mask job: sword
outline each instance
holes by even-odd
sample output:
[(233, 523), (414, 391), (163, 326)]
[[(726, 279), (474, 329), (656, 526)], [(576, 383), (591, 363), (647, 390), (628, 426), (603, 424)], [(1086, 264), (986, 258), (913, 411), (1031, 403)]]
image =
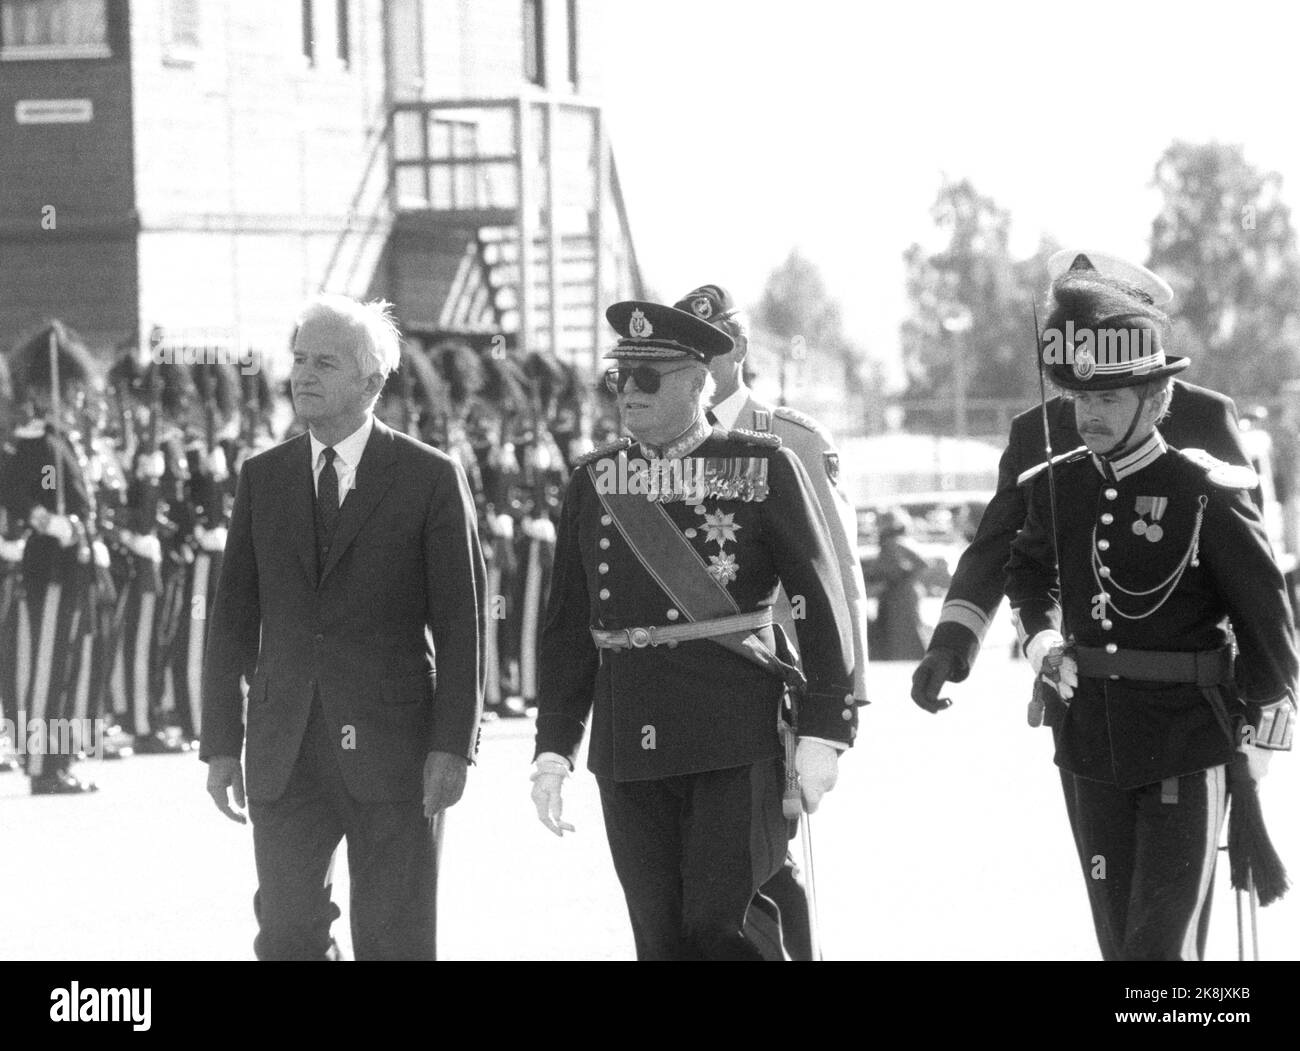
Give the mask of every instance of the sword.
[[(1047, 407), (1045, 372), (1042, 350), (1042, 339), (1035, 301), (1031, 301), (1035, 338), (1035, 356), (1040, 392), (1040, 414), (1045, 451), (1053, 552), (1057, 567), (1058, 581), (1058, 594), (1064, 627), (1064, 597), (1060, 590), (1061, 566), (1057, 517), (1057, 503), (1053, 464), (1053, 451)], [(1036, 678), (1032, 696), (1027, 709), (1027, 722), (1031, 728), (1036, 728), (1043, 724), (1046, 704), (1043, 694), (1043, 679), (1058, 676), (1064, 652), (1053, 649), (1044, 662), (1050, 673), (1042, 673)]]
[(798, 774), (795, 768), (795, 754), (797, 746), (797, 733), (794, 727), (782, 725), (785, 749), (785, 784), (782, 801), (783, 814), (786, 820), (798, 820), (804, 866), (803, 870), (805, 890), (808, 902), (811, 954), (814, 961), (823, 961), (815, 885), (815, 875), (810, 815), (803, 810), (802, 796)]
[(434, 887), (433, 891), (434, 925), (434, 954), (437, 958), (437, 934), (438, 928), (437, 921), (439, 890), (441, 879), (441, 863), (445, 824), (445, 820), (448, 808), (444, 808), (429, 820), (429, 827), (434, 853)]

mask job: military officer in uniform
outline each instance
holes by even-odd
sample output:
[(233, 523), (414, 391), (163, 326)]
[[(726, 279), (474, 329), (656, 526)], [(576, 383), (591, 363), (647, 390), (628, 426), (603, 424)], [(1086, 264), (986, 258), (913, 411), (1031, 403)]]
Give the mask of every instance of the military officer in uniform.
[[(748, 351), (747, 329), (729, 292), (718, 284), (705, 284), (686, 294), (675, 306), (696, 315), (732, 337), (735, 349), (712, 359), (708, 365), (716, 386), (710, 413), (725, 428), (737, 427), (776, 434), (803, 464), (812, 482), (833, 543), (853, 630), (854, 696), (866, 704), (867, 631), (866, 588), (858, 552), (856, 511), (838, 483), (839, 456), (830, 433), (810, 416), (785, 406), (772, 406), (758, 399), (744, 381), (743, 371)], [(812, 946), (807, 898), (794, 857), (788, 857), (781, 871), (762, 892), (779, 906), (787, 950), (795, 960), (811, 960)], [(782, 593), (775, 608), (779, 623), (792, 632), (792, 611), (788, 598)]]
[[(1293, 622), (1284, 583), (1249, 491), (1258, 483), (1253, 471), (1225, 463), (1201, 449), (1175, 449), (1156, 426), (1172, 400), (1171, 378), (1188, 364), (1163, 349), (1168, 327), (1165, 314), (1121, 283), (1079, 268), (1056, 280), (1045, 336), (1073, 331), (1064, 360), (1049, 359), (1052, 383), (1071, 392), (1082, 446), (1023, 474), (1029, 517), (1012, 545), (1005, 589), (1022, 627), (1030, 663), (1058, 684), (1060, 703), (1051, 705), (1056, 753), (1103, 959), (1200, 959), (1204, 950), (1216, 851), (1225, 805), (1228, 766), (1240, 746), (1257, 781), (1271, 750), (1290, 748), (1297, 672)], [(1128, 354), (1105, 353), (1121, 334), (1127, 336)], [(1225, 617), (1235, 634), (1239, 673), (1234, 679), (1234, 652)]]
[[(541, 821), (557, 835), (572, 828), (562, 821), (561, 789), (591, 718), (590, 769), (597, 779), (614, 864), (625, 893), (639, 959), (778, 959), (779, 945), (759, 945), (750, 902), (784, 862), (789, 832), (782, 813), (783, 772), (780, 709), (788, 682), (801, 694), (795, 764), (808, 810), (834, 785), (838, 756), (856, 734), (851, 627), (836, 559), (808, 472), (775, 435), (725, 429), (707, 420), (710, 360), (733, 349), (732, 338), (690, 312), (648, 302), (620, 302), (606, 316), (620, 336), (607, 377), (632, 438), (622, 438), (579, 459), (566, 492), (542, 645), (534, 797)], [(780, 584), (805, 600), (806, 616), (795, 622), (802, 659), (802, 676), (773, 622), (772, 607)]]
[[(968, 675), (1003, 597), (1003, 572), (1012, 540), (1025, 521), (1026, 511), (1025, 493), (1016, 481), (1022, 473), (1045, 458), (1041, 406), (1018, 415), (1011, 424), (1010, 439), (1000, 461), (997, 489), (981, 520), (975, 537), (960, 558), (943, 605), (940, 619), (913, 677), (912, 696), (917, 705), (933, 713), (948, 703), (939, 697), (945, 682), (963, 682)], [(1229, 398), (1175, 378), (1169, 413), (1161, 427), (1166, 440), (1176, 447), (1200, 447), (1220, 459), (1245, 467), (1249, 462), (1239, 436), (1235, 406)], [(1079, 273), (1093, 272), (1121, 284), (1143, 302), (1160, 309), (1171, 301), (1173, 292), (1165, 281), (1146, 268), (1103, 252), (1064, 250), (1049, 259), (1049, 271), (1055, 280), (1068, 271)], [(1075, 449), (1081, 444), (1071, 400), (1056, 396), (1047, 405), (1052, 446), (1055, 453)]]
[[(86, 648), (87, 622), (97, 600), (97, 569), (108, 564), (108, 550), (96, 534), (94, 494), (82, 466), (84, 456), (71, 439), (74, 417), (71, 409), (78, 394), (93, 382), (93, 362), (78, 338), (56, 320), (16, 347), (10, 357), (17, 401), (25, 418), (15, 430), (0, 462), (0, 500), (11, 523), (22, 525), (26, 533), (20, 556), (29, 645), (16, 655), (21, 664), (19, 708), (31, 720), (61, 720), (73, 717), (77, 701), (76, 686)], [(77, 794), (96, 790), (96, 786), (71, 774), (72, 754), (40, 748), (27, 754), (27, 768), (32, 794)], [(52, 375), (50, 353), (52, 340), (58, 377)]]

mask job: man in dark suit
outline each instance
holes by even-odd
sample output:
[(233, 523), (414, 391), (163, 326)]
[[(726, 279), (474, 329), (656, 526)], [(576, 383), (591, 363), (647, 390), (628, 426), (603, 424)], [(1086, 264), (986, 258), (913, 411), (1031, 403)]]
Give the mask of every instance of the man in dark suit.
[[(357, 959), (434, 959), (436, 856), (427, 821), (459, 800), (474, 751), (481, 708), (484, 571), (473, 504), (463, 472), (443, 453), (391, 430), (373, 417), (373, 405), (399, 358), (397, 331), (381, 305), (322, 295), (303, 311), (294, 340), (291, 384), (295, 409), (310, 431), (248, 460), (242, 468), (208, 638), (204, 670), (202, 759), (209, 763), (208, 789), (221, 812), (240, 823), (245, 791), (239, 753), (246, 742), (249, 802), (258, 875), (256, 952), (260, 959), (324, 959), (331, 950), (329, 925), (339, 912), (329, 899), (328, 874), (335, 848), (346, 836), (352, 885), (351, 927)], [(240, 687), (241, 675), (248, 681), (247, 735)]]
[[(962, 682), (969, 674), (988, 627), (1002, 602), (1004, 582), (1003, 572), (1014, 539), (1029, 513), (1024, 489), (1016, 483), (1020, 475), (1045, 459), (1041, 407), (1036, 407), (1017, 416), (1012, 423), (1009, 441), (1000, 461), (997, 489), (981, 520), (977, 534), (960, 559), (925, 657), (914, 672), (912, 698), (921, 707), (934, 713), (945, 706), (939, 696), (945, 682)], [(1229, 397), (1174, 379), (1168, 416), (1160, 428), (1167, 441), (1176, 448), (1199, 448), (1224, 461), (1244, 466), (1250, 465), (1239, 435), (1235, 406)], [(1101, 253), (1061, 252), (1048, 264), (1054, 279), (1071, 267), (1122, 281), (1140, 301), (1159, 307), (1169, 304), (1173, 294), (1166, 282), (1147, 269)], [(1063, 455), (1083, 445), (1075, 420), (1074, 402), (1059, 396), (1046, 403), (1053, 453)]]

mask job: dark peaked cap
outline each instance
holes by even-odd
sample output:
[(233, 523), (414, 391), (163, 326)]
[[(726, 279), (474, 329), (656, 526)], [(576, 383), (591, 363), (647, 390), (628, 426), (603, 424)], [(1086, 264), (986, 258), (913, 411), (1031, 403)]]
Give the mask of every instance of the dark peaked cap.
[(691, 313), (665, 305), (641, 301), (624, 301), (611, 305), (606, 312), (607, 319), (620, 337), (618, 344), (606, 354), (605, 358), (650, 360), (673, 360), (689, 357), (705, 363), (719, 355), (729, 353), (736, 346), (731, 336)]
[(721, 286), (714, 284), (706, 284), (696, 288), (674, 304), (676, 309), (688, 312), (715, 325), (731, 319), (737, 313), (737, 308), (729, 292)]

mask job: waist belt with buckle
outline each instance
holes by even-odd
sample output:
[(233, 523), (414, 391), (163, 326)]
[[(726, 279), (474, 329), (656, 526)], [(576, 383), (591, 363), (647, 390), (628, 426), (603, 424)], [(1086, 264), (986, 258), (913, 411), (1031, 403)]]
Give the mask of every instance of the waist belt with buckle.
[(1174, 683), (1191, 683), (1203, 687), (1230, 684), (1233, 680), (1233, 658), (1230, 646), (1204, 651), (1181, 652), (1120, 649), (1110, 653), (1104, 648), (1079, 646), (1074, 649), (1079, 675), (1098, 678), (1122, 678), (1140, 681)]
[(674, 645), (680, 642), (720, 636), (742, 631), (754, 631), (773, 625), (773, 615), (770, 607), (751, 612), (680, 624), (640, 627), (615, 630), (589, 629), (597, 647), (605, 649), (642, 648), (663, 645)]

